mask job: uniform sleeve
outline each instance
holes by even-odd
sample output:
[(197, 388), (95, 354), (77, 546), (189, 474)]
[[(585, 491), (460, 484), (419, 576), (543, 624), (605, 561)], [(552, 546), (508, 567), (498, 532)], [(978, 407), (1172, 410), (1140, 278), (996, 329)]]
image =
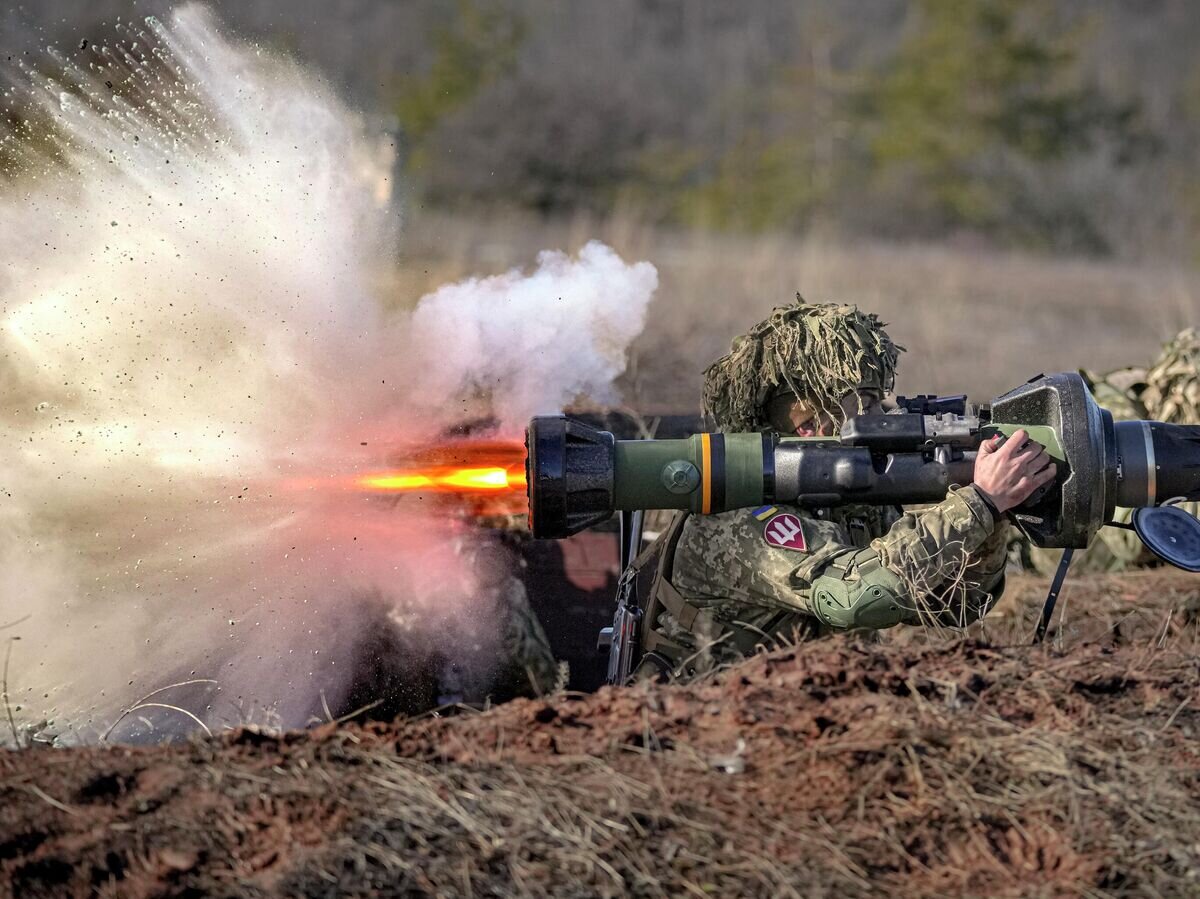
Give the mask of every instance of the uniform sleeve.
[(794, 574), (798, 565), (818, 559), (850, 549), (848, 535), (836, 524), (815, 518), (796, 508), (781, 514), (798, 529), (789, 546), (771, 542), (766, 536), (773, 520), (759, 520), (748, 510), (689, 517), (680, 538), (673, 563), (672, 582), (683, 595), (698, 605), (718, 611), (724, 606), (732, 611), (749, 605), (809, 613), (807, 594), (798, 590)]
[(909, 623), (938, 623), (963, 627), (985, 614), (1003, 589), (1010, 524), (1004, 519), (996, 520), (991, 508), (973, 486), (956, 490), (941, 503), (922, 512), (906, 514), (882, 537), (871, 544), (883, 566), (900, 579), (907, 599), (905, 621)]
[(973, 486), (954, 490), (944, 501), (919, 513), (907, 513), (865, 550), (849, 550), (797, 574), (808, 584), (810, 606), (815, 614), (832, 627), (888, 627), (901, 622), (964, 626), (984, 614), (1001, 591), (1006, 560), (1007, 522), (996, 522), (987, 503)]
[[(984, 614), (1002, 587), (1006, 558), (1007, 524), (995, 522), (989, 507), (973, 487), (956, 489), (944, 501), (921, 512), (905, 514), (882, 536), (864, 548), (855, 547), (838, 524), (797, 511), (786, 514), (790, 521), (768, 520), (765, 524), (746, 512), (690, 518), (676, 553), (673, 580), (680, 592), (698, 604), (715, 606), (753, 604), (802, 610), (834, 628), (884, 628), (900, 623), (937, 622), (962, 625)], [(791, 540), (782, 539), (797, 526), (800, 532)]]

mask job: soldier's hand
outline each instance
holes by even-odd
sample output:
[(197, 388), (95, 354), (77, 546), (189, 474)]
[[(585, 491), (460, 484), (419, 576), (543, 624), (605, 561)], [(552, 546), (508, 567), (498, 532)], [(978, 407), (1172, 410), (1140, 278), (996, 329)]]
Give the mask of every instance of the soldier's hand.
[(1025, 430), (1019, 429), (1006, 440), (998, 435), (980, 446), (975, 465), (974, 484), (994, 505), (1002, 513), (1021, 504), (1039, 488), (1053, 481), (1057, 473), (1057, 467), (1041, 445), (1029, 439)]

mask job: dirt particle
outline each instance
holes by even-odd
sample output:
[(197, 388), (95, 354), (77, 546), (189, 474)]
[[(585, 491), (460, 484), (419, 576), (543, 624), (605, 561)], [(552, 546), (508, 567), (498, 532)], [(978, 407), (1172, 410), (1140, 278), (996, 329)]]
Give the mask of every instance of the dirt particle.
[(182, 872), (192, 870), (199, 861), (199, 854), (193, 850), (169, 848), (159, 852), (158, 860), (163, 866), (171, 870)]

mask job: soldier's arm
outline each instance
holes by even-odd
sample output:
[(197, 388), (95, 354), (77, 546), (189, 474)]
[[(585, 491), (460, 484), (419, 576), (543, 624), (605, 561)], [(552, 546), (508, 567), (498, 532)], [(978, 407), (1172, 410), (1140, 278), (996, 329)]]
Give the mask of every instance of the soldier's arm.
[(1005, 560), (1006, 522), (997, 519), (991, 507), (975, 487), (955, 489), (946, 500), (918, 514), (907, 513), (884, 535), (865, 548), (823, 553), (795, 571), (812, 613), (827, 625), (840, 629), (861, 627), (883, 628), (902, 623), (940, 622), (946, 624), (967, 624), (986, 611), (1002, 584)]
[[(1053, 480), (1056, 469), (1043, 450), (1019, 429), (1007, 440), (982, 445), (976, 460), (974, 486), (955, 489), (944, 501), (921, 513), (906, 516), (864, 550), (846, 545), (845, 535), (833, 534), (817, 541), (808, 531), (826, 524), (788, 514), (769, 518), (757, 541), (746, 517), (718, 516), (726, 523), (698, 525), (695, 533), (708, 536), (694, 542), (695, 556), (710, 569), (709, 580), (734, 586), (724, 595), (734, 601), (766, 597), (803, 608), (834, 628), (886, 628), (902, 622), (937, 621), (964, 624), (985, 612), (1003, 577), (1002, 545), (1007, 537), (999, 514), (1019, 504), (1035, 490)], [(779, 594), (779, 569), (792, 548), (801, 554), (790, 566), (791, 597)], [(701, 583), (695, 593), (704, 595)]]
[(980, 549), (972, 555), (972, 559), (966, 570), (961, 592), (954, 590), (942, 592), (939, 597), (945, 608), (941, 619), (961, 627), (984, 616), (1000, 597), (1004, 590), (1012, 528), (1007, 519), (1001, 517), (996, 520), (992, 534)]
[(676, 554), (673, 581), (684, 597), (702, 606), (758, 606), (791, 608), (811, 614), (835, 628), (888, 627), (903, 621), (921, 621), (921, 610), (945, 620), (965, 621), (981, 613), (1002, 579), (1005, 560), (1005, 526), (997, 527), (989, 506), (973, 488), (958, 491), (926, 512), (904, 515), (884, 536), (866, 547), (856, 546), (838, 523), (796, 510), (784, 512), (772, 508), (762, 519), (747, 511), (689, 518)]

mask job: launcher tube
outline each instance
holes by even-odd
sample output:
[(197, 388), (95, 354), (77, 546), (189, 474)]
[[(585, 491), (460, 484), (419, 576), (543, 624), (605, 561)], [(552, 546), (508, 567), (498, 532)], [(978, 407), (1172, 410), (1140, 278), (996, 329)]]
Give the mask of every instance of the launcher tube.
[(1053, 486), (1011, 514), (1036, 546), (1084, 547), (1111, 518), (1115, 506), (1148, 507), (1176, 498), (1200, 499), (1200, 427), (1150, 422), (1117, 422), (1096, 404), (1077, 372), (1040, 376), (992, 401), (988, 425), (912, 413), (850, 421), (841, 438), (780, 439), (764, 434), (699, 434), (683, 440), (616, 441), (612, 435), (557, 416), (534, 418), (527, 433), (530, 518), (535, 537), (565, 537), (607, 519), (615, 510), (674, 509), (713, 513), (779, 502), (821, 507), (852, 503), (897, 504), (939, 502), (952, 486), (972, 483), (978, 441), (1022, 429), (1056, 461), (1059, 473)]
[(615, 447), (614, 510), (673, 509), (709, 514), (777, 502), (823, 507), (862, 502), (880, 504), (935, 502), (941, 500), (952, 486), (972, 483), (975, 453), (969, 452), (941, 462), (920, 452), (873, 455), (867, 448), (842, 446), (834, 439), (791, 440), (778, 443), (768, 434), (703, 434), (686, 439), (617, 441)]
[(773, 469), (775, 446), (771, 436), (757, 433), (729, 434), (701, 433), (685, 439), (617, 441), (615, 446), (614, 509), (677, 509), (706, 514), (760, 505), (774, 488), (770, 474)]

